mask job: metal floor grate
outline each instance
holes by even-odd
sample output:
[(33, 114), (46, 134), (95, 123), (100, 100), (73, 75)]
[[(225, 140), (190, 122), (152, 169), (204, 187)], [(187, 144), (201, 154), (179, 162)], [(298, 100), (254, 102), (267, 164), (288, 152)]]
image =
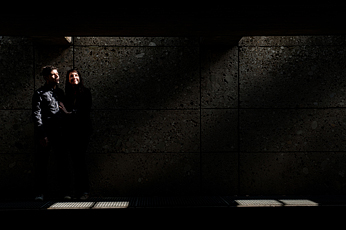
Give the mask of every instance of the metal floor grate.
[(90, 209), (94, 204), (94, 202), (57, 202), (50, 206), (48, 209)]
[(120, 208), (127, 208), (129, 205), (129, 201), (105, 201), (103, 202), (98, 202), (94, 205), (93, 209), (103, 209)]
[(190, 208), (207, 207), (223, 208), (232, 207), (272, 207), (313, 206), (323, 207), (324, 206), (346, 206), (346, 196), (298, 196), (293, 196), (289, 197), (285, 196), (253, 196), (255, 197), (245, 196), (240, 197), (238, 196), (141, 196), (139, 197), (92, 197), (86, 201), (82, 201), (74, 200), (68, 201), (50, 200), (42, 202), (28, 201), (6, 201), (0, 202), (0, 210), (47, 210), (58, 209), (63, 210), (74, 209), (78, 210), (79, 209), (123, 209), (127, 208), (131, 209), (136, 208), (155, 208), (186, 207)]
[(285, 204), (285, 206), (318, 206), (319, 204), (310, 200), (302, 199), (284, 199), (282, 200), (278, 200), (281, 202)]
[(239, 204), (238, 207), (255, 207), (274, 206), (282, 206), (282, 203), (279, 202), (275, 200), (268, 200), (262, 199), (264, 200), (234, 200)]

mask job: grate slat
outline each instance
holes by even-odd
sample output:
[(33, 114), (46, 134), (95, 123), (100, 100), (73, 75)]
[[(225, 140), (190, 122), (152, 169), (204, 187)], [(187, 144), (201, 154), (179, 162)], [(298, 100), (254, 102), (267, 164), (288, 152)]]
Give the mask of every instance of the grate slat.
[(47, 209), (90, 209), (94, 204), (94, 202), (58, 202), (53, 204)]
[(278, 200), (285, 204), (285, 206), (318, 206), (319, 204), (310, 200), (304, 199), (285, 199), (281, 200)]
[(94, 205), (93, 209), (104, 209), (121, 208), (127, 208), (129, 205), (129, 201), (105, 201), (103, 202), (98, 202)]
[(264, 200), (234, 200), (238, 203), (238, 207), (254, 207), (259, 206), (257, 207), (270, 206), (282, 206), (282, 203), (279, 202), (275, 200), (268, 200), (262, 199)]

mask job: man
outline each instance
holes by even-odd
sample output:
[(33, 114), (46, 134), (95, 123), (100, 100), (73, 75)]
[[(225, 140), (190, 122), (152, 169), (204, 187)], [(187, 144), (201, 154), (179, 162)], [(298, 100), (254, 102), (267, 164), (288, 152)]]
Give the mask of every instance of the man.
[(48, 163), (50, 149), (52, 149), (57, 156), (62, 154), (62, 132), (61, 128), (62, 124), (62, 114), (59, 108), (59, 101), (63, 101), (64, 94), (63, 90), (58, 88), (59, 80), (60, 80), (57, 68), (52, 66), (44, 66), (41, 74), (45, 81), (45, 85), (34, 92), (32, 103), (32, 108), (35, 131), (35, 139), (37, 143), (37, 152), (35, 162), (35, 188), (36, 196), (35, 200), (39, 201), (43, 201), (43, 195), (46, 191), (47, 185)]

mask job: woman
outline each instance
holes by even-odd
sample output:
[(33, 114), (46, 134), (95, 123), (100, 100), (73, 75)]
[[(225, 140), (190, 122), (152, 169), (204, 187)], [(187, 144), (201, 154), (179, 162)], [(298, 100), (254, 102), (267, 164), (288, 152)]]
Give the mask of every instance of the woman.
[[(73, 191), (76, 196), (80, 196), (80, 199), (85, 200), (89, 198), (89, 181), (86, 163), (86, 152), (92, 130), (90, 115), (92, 100), (90, 90), (84, 86), (82, 77), (80, 73), (77, 69), (72, 69), (67, 72), (66, 77), (65, 94), (66, 92), (65, 103), (60, 103), (60, 107), (66, 114), (66, 127), (64, 127), (66, 140), (66, 147), (71, 157), (72, 167), (74, 174), (75, 181), (74, 182)], [(68, 195), (65, 197), (71, 199)]]

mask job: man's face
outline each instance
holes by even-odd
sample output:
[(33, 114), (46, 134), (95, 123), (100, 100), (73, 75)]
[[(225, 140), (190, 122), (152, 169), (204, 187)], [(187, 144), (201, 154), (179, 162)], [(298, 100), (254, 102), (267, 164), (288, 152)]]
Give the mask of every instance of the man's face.
[(55, 85), (59, 83), (59, 74), (57, 70), (55, 69), (54, 68), (51, 72), (51, 73), (46, 79), (47, 83), (51, 85)]

